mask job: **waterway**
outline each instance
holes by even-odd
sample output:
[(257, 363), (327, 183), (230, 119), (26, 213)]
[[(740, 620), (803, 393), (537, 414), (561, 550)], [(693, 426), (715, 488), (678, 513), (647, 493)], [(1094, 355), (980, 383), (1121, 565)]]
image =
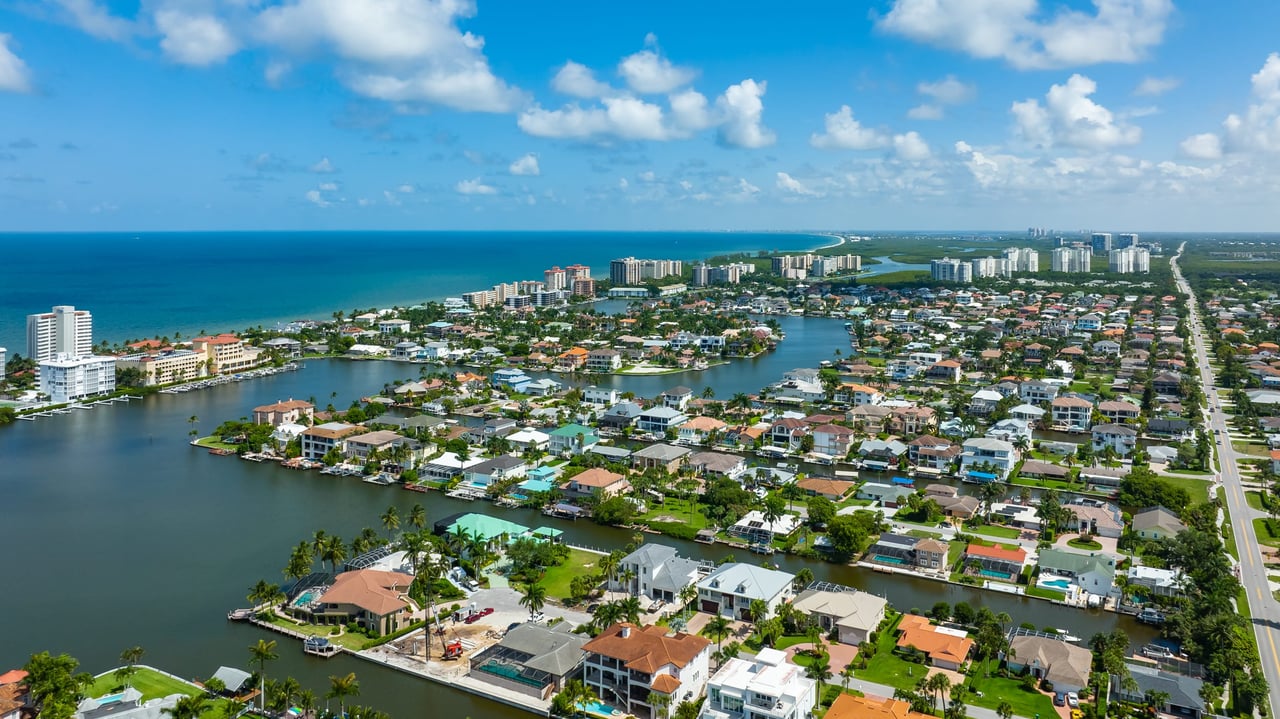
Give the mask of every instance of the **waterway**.
[[(225, 622), (225, 611), (244, 604), (247, 590), (259, 578), (278, 582), (290, 548), (319, 529), (351, 538), (393, 504), (403, 513), (416, 502), (424, 503), (432, 520), (460, 511), (494, 511), (491, 506), (373, 486), (356, 481), (210, 455), (187, 445), (190, 417), (206, 432), (225, 418), (248, 416), (254, 406), (281, 399), (313, 396), (341, 407), (395, 379), (416, 375), (416, 369), (389, 362), (329, 360), (309, 362), (303, 371), (177, 395), (164, 395), (0, 428), (0, 542), (10, 558), (0, 594), (0, 616), (6, 617), (0, 668), (21, 665), (33, 651), (70, 652), (92, 672), (113, 668), (124, 647), (142, 645), (149, 663), (191, 678), (209, 677), (221, 664), (248, 668), (248, 646), (266, 634), (249, 626)], [(1008, 613), (1016, 620), (1064, 628), (1081, 638), (1121, 625), (1138, 644), (1151, 638), (1151, 631), (1113, 614), (1064, 608), (1039, 601), (789, 557), (773, 557), (788, 572), (808, 566), (818, 578), (859, 587), (881, 595), (902, 609), (962, 601)], [(355, 671), (361, 682), (360, 700), (402, 719), (424, 712), (451, 717), (518, 717), (523, 713), (349, 657), (324, 660), (306, 657), (294, 642), (281, 638), (280, 659), (267, 667), (270, 676), (292, 675), (322, 696), (331, 675)], [(618, 379), (619, 386), (650, 395), (670, 385), (713, 386), (720, 396), (759, 389), (790, 367), (811, 366), (847, 341), (839, 321), (780, 318), (789, 337), (775, 354), (702, 372), (696, 380), (681, 376)], [(629, 533), (582, 522), (561, 522), (569, 541), (611, 550), (629, 542)], [(675, 542), (682, 553), (718, 560), (727, 548)], [(543, 517), (527, 510), (504, 511), (514, 522), (543, 523)]]

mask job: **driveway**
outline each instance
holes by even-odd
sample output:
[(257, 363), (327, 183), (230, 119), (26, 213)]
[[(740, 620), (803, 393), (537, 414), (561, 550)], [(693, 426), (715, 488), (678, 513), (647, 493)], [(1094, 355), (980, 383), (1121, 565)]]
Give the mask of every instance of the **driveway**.
[[(829, 656), (829, 666), (834, 676), (830, 683), (840, 684), (839, 672), (856, 658), (858, 650), (855, 646), (837, 643), (829, 643), (824, 646)], [(786, 651), (786, 659), (794, 664), (794, 658), (797, 653), (813, 649), (813, 644), (807, 642), (789, 647)]]

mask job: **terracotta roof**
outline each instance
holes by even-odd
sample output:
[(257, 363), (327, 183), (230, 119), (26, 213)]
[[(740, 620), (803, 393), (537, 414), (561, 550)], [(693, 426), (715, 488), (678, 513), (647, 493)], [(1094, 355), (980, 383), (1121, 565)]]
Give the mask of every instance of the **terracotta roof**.
[(5, 716), (25, 706), (25, 702), (20, 697), (26, 694), (26, 689), (24, 685), (14, 683), (0, 685), (0, 716)]
[(821, 495), (842, 496), (846, 494), (855, 486), (854, 482), (849, 481), (820, 478), (807, 478), (797, 482), (797, 486), (802, 490), (811, 491)]
[(1051, 406), (1058, 407), (1092, 407), (1092, 404), (1088, 401), (1078, 397), (1068, 396), (1062, 396), (1056, 398), (1051, 402)]
[(651, 686), (654, 691), (660, 692), (666, 694), (673, 694), (681, 685), (680, 679), (670, 674), (660, 674), (652, 680)]
[(931, 715), (911, 711), (909, 702), (888, 698), (859, 696), (841, 693), (825, 714), (825, 719), (929, 719)]
[(315, 407), (310, 403), (303, 400), (292, 400), (282, 401), (269, 405), (260, 406), (254, 408), (254, 412), (283, 412), (298, 409), (307, 409)]
[(712, 643), (703, 637), (680, 633), (666, 637), (666, 628), (655, 625), (643, 628), (624, 622), (615, 624), (583, 646), (584, 651), (620, 660), (630, 669), (646, 673), (652, 673), (669, 664), (681, 668), (687, 665)]
[(966, 549), (966, 555), (981, 557), (1021, 563), (1026, 560), (1026, 551), (1020, 548), (1014, 549), (1008, 549), (996, 546), (985, 546), (977, 544), (969, 544)]
[(718, 430), (728, 427), (726, 423), (713, 417), (703, 416), (691, 418), (680, 427), (692, 430), (703, 430), (707, 431)]
[(601, 468), (592, 468), (570, 478), (569, 481), (576, 482), (581, 486), (585, 486), (603, 488), (608, 487), (623, 479), (623, 475), (608, 471)]
[(332, 586), (319, 598), (322, 603), (351, 604), (378, 616), (384, 616), (408, 607), (408, 602), (401, 598), (408, 590), (414, 579), (411, 575), (401, 573), (375, 570), (359, 570), (341, 573), (336, 577)]
[(972, 639), (938, 631), (937, 627), (933, 626), (928, 618), (917, 615), (904, 615), (898, 628), (900, 634), (897, 644), (899, 648), (912, 646), (928, 655), (931, 660), (941, 660), (959, 664), (966, 660), (974, 644)]
[(26, 671), (19, 669), (13, 669), (0, 674), (0, 686), (17, 683), (25, 680), (28, 675)]

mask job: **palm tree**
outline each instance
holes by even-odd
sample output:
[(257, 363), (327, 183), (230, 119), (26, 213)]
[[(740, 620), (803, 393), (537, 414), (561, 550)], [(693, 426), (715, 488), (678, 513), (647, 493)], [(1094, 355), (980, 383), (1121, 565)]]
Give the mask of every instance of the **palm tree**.
[(401, 537), (400, 545), (404, 550), (411, 567), (413, 573), (416, 577), (420, 558), (426, 547), (427, 542), (421, 534), (415, 533), (408, 533)]
[(622, 600), (618, 603), (622, 614), (628, 621), (638, 624), (641, 612), (641, 607), (638, 597), (632, 595)]
[(136, 665), (140, 662), (146, 651), (140, 646), (133, 646), (122, 651), (119, 658), (121, 662), (125, 665), (124, 679), (126, 688), (130, 687), (129, 680), (137, 671)]
[(176, 719), (197, 719), (203, 713), (208, 699), (203, 695), (194, 695), (192, 696), (181, 696), (173, 706), (161, 710), (161, 714), (166, 714)]
[(257, 643), (249, 647), (251, 658), (251, 664), (257, 663), (260, 682), (259, 692), (260, 696), (260, 709), (265, 711), (265, 664), (269, 661), (276, 660), (278, 656), (275, 651), (277, 644), (275, 640), (268, 641), (259, 639)]
[(526, 586), (519, 601), (520, 605), (526, 607), (529, 611), (531, 616), (538, 614), (545, 605), (547, 595), (547, 591), (544, 585), (534, 583), (526, 584)]
[(292, 677), (286, 677), (278, 686), (279, 696), (283, 704), (285, 710), (294, 705), (294, 700), (300, 695), (302, 688), (298, 680)]
[(345, 715), (345, 698), (359, 696), (359, 685), (355, 673), (353, 672), (343, 677), (334, 676), (330, 676), (331, 687), (329, 692), (326, 694), (326, 698), (335, 698), (339, 700), (340, 704), (340, 709), (339, 716)]
[(304, 719), (313, 719), (314, 712), (317, 707), (317, 700), (313, 691), (309, 689), (304, 689), (299, 693), (297, 701), (297, 708), (301, 710)]
[(328, 536), (322, 528), (314, 532), (311, 544), (312, 544), (313, 553), (318, 556), (323, 552), (328, 540)]
[(1011, 719), (1014, 715), (1014, 710), (1011, 704), (1007, 701), (1001, 701), (998, 705), (995, 711), (999, 719)]
[(717, 614), (708, 621), (705, 630), (709, 636), (717, 642), (717, 650), (720, 650), (723, 639), (727, 637), (730, 632), (730, 623), (728, 619), (721, 615)]
[(320, 557), (322, 561), (331, 562), (332, 570), (336, 574), (338, 564), (346, 560), (347, 552), (346, 546), (339, 536), (334, 535), (324, 538), (324, 545), (320, 551)]
[(929, 677), (924, 684), (924, 690), (929, 693), (933, 707), (936, 711), (938, 698), (942, 700), (944, 713), (946, 708), (946, 696), (951, 684), (949, 677), (945, 674), (940, 672)]
[(823, 651), (812, 658), (806, 669), (806, 676), (817, 681), (818, 696), (821, 696), (825, 682), (831, 679), (833, 675), (830, 668), (829, 659), (829, 654)]
[(654, 710), (654, 714), (657, 719), (667, 719), (669, 709), (672, 699), (671, 695), (651, 691), (647, 698), (647, 702)]
[(752, 599), (749, 605), (748, 612), (751, 618), (757, 625), (762, 622), (768, 617), (769, 611), (767, 603), (761, 599)]
[(850, 683), (855, 676), (854, 664), (849, 662), (839, 673), (844, 692), (848, 692)]
[(381, 516), (380, 519), (384, 528), (387, 532), (388, 540), (390, 540), (392, 534), (400, 525), (400, 520), (397, 508), (394, 505), (389, 507)]
[(427, 517), (425, 508), (421, 504), (415, 503), (411, 509), (408, 518), (409, 524), (420, 531), (425, 528)]
[(623, 619), (622, 611), (619, 603), (613, 602), (608, 602), (598, 607), (595, 613), (593, 622), (597, 624), (598, 628), (603, 630), (615, 624)]
[(696, 585), (690, 584), (681, 589), (679, 593), (679, 598), (682, 605), (682, 611), (686, 616), (690, 605), (696, 598), (698, 593)]
[(615, 554), (611, 553), (601, 557), (598, 561), (598, 565), (603, 573), (610, 582), (612, 582), (619, 563), (619, 559)]

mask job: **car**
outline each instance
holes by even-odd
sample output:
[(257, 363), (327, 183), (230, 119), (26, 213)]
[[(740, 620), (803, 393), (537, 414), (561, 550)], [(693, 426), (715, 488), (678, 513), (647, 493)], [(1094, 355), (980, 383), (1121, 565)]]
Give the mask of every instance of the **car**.
[(539, 611), (530, 615), (529, 621), (532, 623), (540, 623), (546, 619), (544, 612)]
[(472, 579), (466, 582), (465, 585), (466, 588), (471, 591), (477, 591), (482, 587), (476, 580)]
[(1065, 706), (1066, 700), (1065, 693), (1061, 692), (1056, 692), (1053, 699), (1053, 704), (1056, 706)]
[(1079, 707), (1079, 699), (1077, 693), (1073, 691), (1074, 692), (1068, 692), (1066, 696), (1066, 701), (1068, 706), (1074, 708)]
[(1070, 719), (1083, 719), (1083, 712), (1079, 709), (1072, 709), (1070, 713)]

